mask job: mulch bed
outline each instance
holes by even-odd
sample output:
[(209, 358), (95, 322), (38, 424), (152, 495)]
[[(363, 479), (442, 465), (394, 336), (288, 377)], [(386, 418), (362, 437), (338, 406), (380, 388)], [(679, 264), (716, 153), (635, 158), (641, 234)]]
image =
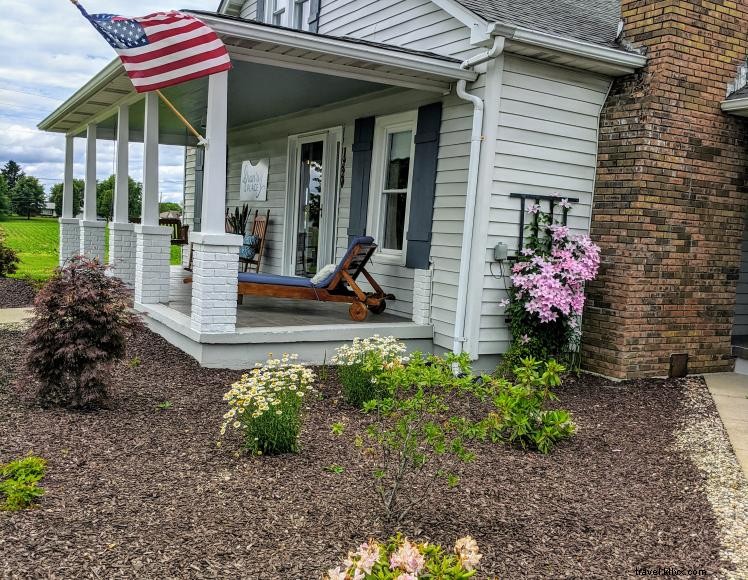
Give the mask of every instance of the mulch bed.
[(18, 308), (27, 307), (32, 305), (36, 294), (35, 288), (29, 283), (23, 280), (0, 277), (0, 308)]
[[(223, 409), (222, 395), (239, 372), (200, 368), (193, 360), (146, 330), (130, 340), (128, 359), (139, 357), (141, 366), (119, 365), (114, 380), (114, 408), (102, 412), (76, 413), (35, 408), (15, 390), (29, 381), (19, 369), (21, 333), (0, 329), (0, 462), (32, 451), (50, 460), (45, 494), (39, 509), (0, 516), (0, 577), (90, 577), (107, 578), (236, 577), (274, 579), (317, 579), (350, 549), (370, 536), (382, 538), (395, 531), (381, 519), (371, 496), (369, 475), (358, 463), (349, 439), (331, 434), (329, 425), (342, 420), (351, 434), (363, 420), (341, 400), (332, 377), (320, 388), (321, 398), (309, 400), (300, 454), (278, 457), (236, 457), (237, 443), (230, 440), (219, 450), (215, 444)], [(573, 411), (580, 428), (580, 434), (548, 456), (495, 445), (479, 445), (476, 462), (463, 469), (458, 489), (438, 488), (414, 518), (399, 527), (407, 535), (451, 546), (460, 535), (473, 534), (484, 555), (481, 577), (517, 578), (634, 575), (636, 567), (701, 568), (715, 574), (721, 566), (718, 534), (701, 475), (689, 461), (673, 449), (674, 431), (689, 414), (682, 404), (683, 382), (650, 380), (617, 384), (585, 376), (558, 389), (562, 405)], [(324, 469), (335, 463), (347, 467), (340, 475)], [(157, 410), (158, 403), (172, 401), (171, 410)], [(6, 370), (17, 369), (11, 381)]]

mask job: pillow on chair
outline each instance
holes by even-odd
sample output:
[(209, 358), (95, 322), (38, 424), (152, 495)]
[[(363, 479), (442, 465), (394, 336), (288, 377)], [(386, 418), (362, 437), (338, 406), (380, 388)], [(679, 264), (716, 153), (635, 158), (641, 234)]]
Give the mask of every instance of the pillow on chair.
[(240, 253), (239, 255), (241, 259), (250, 260), (254, 259), (259, 249), (260, 243), (260, 238), (255, 235), (246, 235), (244, 238), (243, 244), (240, 249)]
[(323, 267), (311, 280), (313, 285), (317, 285), (324, 280), (329, 276), (336, 270), (337, 266), (336, 264), (331, 264)]

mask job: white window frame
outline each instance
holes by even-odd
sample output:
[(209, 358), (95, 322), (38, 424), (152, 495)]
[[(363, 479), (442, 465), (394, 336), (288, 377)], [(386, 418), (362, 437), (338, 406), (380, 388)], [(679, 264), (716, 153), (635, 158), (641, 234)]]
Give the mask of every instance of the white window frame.
[[(407, 238), (409, 223), (415, 155), (415, 139), (417, 123), (417, 110), (376, 118), (372, 162), (372, 170), (367, 221), (367, 228), (368, 232), (379, 246), (377, 254), (380, 262), (404, 266), (407, 254)], [(412, 138), (410, 157), (410, 166), (406, 198), (405, 220), (403, 231), (403, 245), (402, 250), (387, 249), (383, 247), (385, 221), (384, 216), (384, 182), (387, 169), (387, 160), (389, 153), (389, 135), (411, 130)]]
[[(265, 19), (266, 23), (281, 26), (288, 26), (288, 0), (265, 0)], [(280, 18), (280, 22), (276, 24), (275, 19), (278, 14)]]
[[(273, 24), (304, 31), (309, 31), (309, 21), (311, 6), (311, 0), (261, 0), (265, 2), (265, 22), (269, 24)], [(297, 22), (300, 9), (301, 13), (301, 27), (297, 28)], [(279, 16), (280, 23), (276, 24), (275, 20), (275, 16)]]
[[(293, 5), (292, 16), (293, 20), (290, 26), (296, 29), (304, 31), (309, 30), (309, 22), (311, 7), (311, 0), (292, 0), (292, 7)], [(299, 24), (298, 19), (300, 14), (301, 20)]]

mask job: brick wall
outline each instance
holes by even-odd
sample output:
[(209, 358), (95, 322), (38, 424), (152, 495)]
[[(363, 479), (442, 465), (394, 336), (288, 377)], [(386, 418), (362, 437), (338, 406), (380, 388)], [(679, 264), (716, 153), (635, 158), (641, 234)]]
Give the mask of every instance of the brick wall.
[(670, 353), (689, 353), (691, 373), (731, 370), (730, 341), (748, 189), (746, 174), (748, 165), (746, 121), (725, 115), (720, 108), (727, 86), (748, 51), (748, 2), (622, 0), (626, 40), (645, 49), (649, 60), (645, 71), (616, 81), (602, 113), (598, 166), (591, 234), (604, 251), (600, 278), (590, 286), (584, 325), (583, 359), (588, 369), (615, 377), (626, 378), (667, 374)]

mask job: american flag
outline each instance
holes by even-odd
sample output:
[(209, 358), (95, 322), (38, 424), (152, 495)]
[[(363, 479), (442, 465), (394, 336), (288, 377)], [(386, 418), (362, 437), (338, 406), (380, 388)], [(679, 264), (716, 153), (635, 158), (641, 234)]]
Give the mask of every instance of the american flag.
[(212, 29), (195, 17), (176, 11), (154, 13), (143, 17), (127, 18), (110, 14), (88, 14), (80, 4), (74, 2), (82, 13), (117, 52), (137, 92), (141, 93), (156, 90), (231, 69), (230, 58), (227, 49)]

